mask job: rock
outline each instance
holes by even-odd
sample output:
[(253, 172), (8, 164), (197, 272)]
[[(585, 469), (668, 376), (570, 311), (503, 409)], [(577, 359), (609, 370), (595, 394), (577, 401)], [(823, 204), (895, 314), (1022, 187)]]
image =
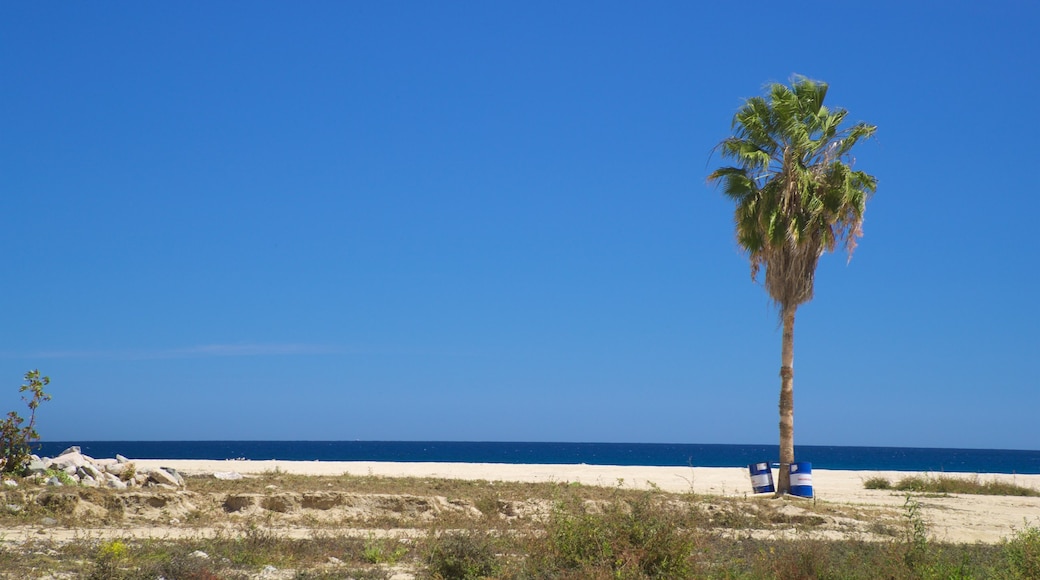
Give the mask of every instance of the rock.
[(50, 486), (55, 486), (55, 487), (63, 485), (57, 476), (53, 476), (46, 480), (45, 485)]
[(77, 474), (81, 476), (81, 477), (88, 476), (94, 479), (98, 479), (101, 475), (101, 471), (93, 464), (87, 463), (77, 469)]
[(78, 452), (72, 453), (64, 453), (51, 461), (49, 466), (56, 469), (68, 471), (68, 467), (78, 468), (88, 463), (87, 458)]
[(179, 485), (178, 479), (164, 469), (160, 468), (152, 471), (149, 475), (150, 480), (158, 484), (163, 484), (178, 487)]
[(242, 474), (235, 472), (214, 472), (213, 477), (219, 480), (239, 480), (243, 478)]
[(51, 525), (55, 525), (58, 523), (57, 520), (51, 517), (45, 517), (40, 520), (41, 524), (50, 526)]
[(178, 486), (184, 486), (184, 478), (176, 469), (168, 467), (161, 467), (161, 469), (173, 477), (176, 481)]
[(115, 463), (104, 466), (104, 471), (110, 474), (114, 475), (119, 476), (129, 469), (132, 464), (126, 463)]
[(328, 559), (328, 563), (332, 565), (338, 565), (342, 564), (342, 560), (332, 556), (331, 555)]
[(208, 554), (200, 550), (196, 550), (189, 555), (192, 557), (202, 559), (209, 559), (210, 557)]
[(276, 575), (278, 573), (278, 569), (271, 565), (266, 565), (261, 571), (261, 577), (268, 577)]
[[(71, 446), (55, 458), (40, 458), (34, 455), (28, 466), (28, 476), (37, 481), (43, 480), (51, 469), (64, 472), (73, 482), (92, 487), (102, 486), (117, 489), (122, 489), (149, 484), (161, 486), (170, 489), (178, 489), (183, 487), (185, 483), (184, 476), (172, 468), (154, 469), (138, 468), (124, 456), (118, 455), (113, 459), (95, 459), (82, 453), (80, 446)], [(60, 477), (51, 477), (45, 481), (45, 485), (58, 486), (64, 483), (69, 486), (69, 479), (59, 473)], [(129, 479), (131, 472), (135, 476)], [(127, 477), (130, 481), (121, 481)]]
[(4, 479), (3, 481), (3, 485), (7, 487), (18, 487), (18, 483), (14, 480), (10, 479)]
[(12, 504), (6, 504), (5, 509), (10, 513), (18, 513), (22, 511), (23, 507), (23, 506)]

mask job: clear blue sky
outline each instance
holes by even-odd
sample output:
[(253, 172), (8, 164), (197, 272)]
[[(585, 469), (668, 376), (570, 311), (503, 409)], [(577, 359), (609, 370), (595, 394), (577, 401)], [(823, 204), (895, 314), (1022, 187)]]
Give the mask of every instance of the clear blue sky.
[(1040, 318), (1037, 245), (1040, 67), (1037, 2), (804, 3), (779, 12), (771, 2), (241, 2), (3, 3), (0, 7), (0, 240), (3, 274), (0, 309), (0, 410), (21, 409), (17, 388), (26, 369), (51, 375), (54, 400), (41, 407), (40, 432), (50, 440), (191, 439), (474, 440), (744, 443), (776, 442), (780, 336), (775, 312), (733, 239), (730, 204), (704, 178), (721, 161), (710, 157), (743, 99), (796, 72), (831, 83), (827, 102), (879, 127), (877, 139), (860, 145), (856, 166), (880, 179), (856, 256), (827, 255), (818, 270), (816, 299), (799, 310), (795, 339), (796, 444), (1040, 449)]

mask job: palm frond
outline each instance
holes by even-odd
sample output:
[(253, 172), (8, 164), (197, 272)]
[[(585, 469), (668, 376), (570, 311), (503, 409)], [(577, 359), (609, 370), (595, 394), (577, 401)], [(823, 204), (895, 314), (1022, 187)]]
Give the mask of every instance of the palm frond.
[(735, 202), (734, 220), (737, 242), (748, 252), (753, 279), (764, 267), (766, 288), (775, 302), (783, 307), (796, 306), (812, 298), (815, 265), (823, 253), (843, 244), (850, 256), (861, 233), (866, 200), (876, 191), (877, 181), (872, 175), (853, 170), (850, 152), (857, 142), (875, 135), (876, 127), (862, 122), (843, 129), (848, 112), (841, 108), (829, 109), (824, 103), (828, 88), (827, 84), (795, 75), (789, 85), (778, 83), (769, 86), (766, 97), (750, 97), (733, 117), (733, 135), (720, 143), (717, 148), (721, 156), (734, 164), (717, 169), (709, 175), (708, 181), (722, 186), (722, 193)]

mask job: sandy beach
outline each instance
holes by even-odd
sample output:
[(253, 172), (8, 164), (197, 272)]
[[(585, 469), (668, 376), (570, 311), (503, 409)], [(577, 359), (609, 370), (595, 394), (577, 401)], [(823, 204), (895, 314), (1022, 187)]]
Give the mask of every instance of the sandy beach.
[[(390, 477), (414, 477), (494, 481), (539, 482), (576, 482), (584, 485), (617, 486), (640, 489), (655, 486), (665, 491), (735, 497), (752, 497), (749, 475), (745, 468), (666, 467), (574, 465), (527, 465), (505, 464), (296, 461), (201, 460), (134, 460), (141, 467), (171, 467), (187, 475), (203, 475), (218, 472), (233, 472), (246, 475), (277, 471), (303, 475), (366, 475)], [(1040, 497), (915, 494), (931, 532), (937, 540), (956, 542), (997, 542), (1027, 525), (1040, 526)], [(813, 471), (814, 500), (788, 499), (793, 502), (822, 502), (897, 509), (904, 505), (907, 496), (904, 492), (864, 489), (864, 480), (879, 476), (894, 482), (916, 473), (884, 471), (847, 471), (818, 469)], [(946, 476), (1012, 483), (1040, 491), (1040, 475), (972, 474), (942, 474)]]

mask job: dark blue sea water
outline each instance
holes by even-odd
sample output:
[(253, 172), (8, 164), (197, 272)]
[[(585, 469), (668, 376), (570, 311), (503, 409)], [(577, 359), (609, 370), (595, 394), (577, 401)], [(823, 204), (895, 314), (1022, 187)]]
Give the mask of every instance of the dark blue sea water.
[[(492, 442), (321, 441), (91, 441), (85, 442), (42, 442), (37, 454), (53, 457), (70, 445), (79, 445), (84, 453), (95, 458), (113, 457), (117, 454), (140, 459), (216, 459), (364, 461), (623, 465), (721, 467), (737, 467), (764, 461), (777, 462), (779, 455), (776, 445)], [(795, 460), (810, 462), (815, 469), (872, 470), (1040, 474), (1040, 451), (876, 447), (797, 446)]]

